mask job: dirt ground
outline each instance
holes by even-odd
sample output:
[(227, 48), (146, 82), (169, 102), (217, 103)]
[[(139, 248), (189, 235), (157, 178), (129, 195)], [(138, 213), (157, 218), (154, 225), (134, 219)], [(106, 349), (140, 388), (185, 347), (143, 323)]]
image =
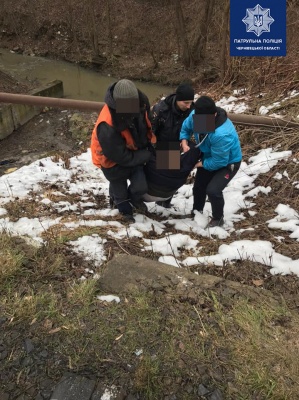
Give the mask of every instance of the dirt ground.
[[(89, 143), (88, 134), (86, 140), (82, 140), (72, 134), (73, 127), (71, 123), (74, 112), (64, 112), (60, 110), (48, 110), (35, 117), (8, 137), (1, 141), (0, 152), (0, 176), (8, 172), (13, 168), (19, 168), (43, 157), (60, 153), (72, 156), (84, 150), (88, 147)], [(280, 275), (274, 276), (263, 266), (257, 263), (251, 263), (247, 265), (243, 263), (237, 263), (229, 268), (222, 268), (210, 266), (198, 266), (193, 270), (199, 274), (208, 273), (223, 278), (232, 280), (255, 287), (261, 285), (266, 289), (283, 295), (291, 308), (296, 309), (299, 305), (299, 282), (297, 277), (292, 275), (282, 276)], [(134, 246), (124, 243), (124, 249), (131, 254), (139, 255), (134, 250)], [(89, 122), (89, 128), (87, 132), (92, 130), (92, 115), (88, 114), (85, 116)]]
[[(13, 168), (19, 168), (43, 157), (60, 153), (65, 153), (69, 156), (72, 156), (88, 147), (91, 132), (96, 115), (88, 113), (80, 113), (80, 117), (79, 124), (81, 124), (80, 133), (84, 127), (86, 131), (86, 136), (76, 136), (74, 126), (78, 126), (78, 121), (72, 122), (73, 117), (77, 115), (75, 112), (55, 109), (45, 109), (42, 113), (35, 117), (26, 124), (18, 129), (5, 139), (1, 141), (0, 152), (0, 176), (8, 172)], [(256, 281), (262, 278), (263, 286), (267, 289), (272, 290), (285, 296), (292, 308), (299, 307), (299, 302), (298, 298), (299, 292), (299, 282), (296, 276), (274, 276), (261, 265), (257, 263), (251, 263), (249, 267), (237, 264), (229, 269), (214, 267), (197, 267), (197, 273), (209, 273), (252, 286), (256, 286)], [(29, 88), (7, 76), (2, 75), (0, 82), (0, 91), (7, 90), (5, 91), (12, 92), (21, 85), (24, 91)], [(129, 244), (127, 249), (131, 254), (135, 254), (134, 249)]]
[[(66, 153), (71, 156), (85, 149), (88, 144), (88, 133), (85, 141), (73, 134), (73, 126), (71, 122), (75, 113), (70, 111), (50, 110), (45, 109), (41, 114), (35, 117), (8, 137), (0, 142), (0, 175), (7, 173), (12, 168), (19, 168), (43, 157), (60, 153)], [(208, 274), (238, 282), (242, 285), (248, 285), (258, 290), (268, 289), (276, 296), (282, 296), (290, 309), (296, 313), (299, 306), (299, 281), (297, 276), (274, 276), (270, 274), (269, 269), (260, 264), (251, 262), (245, 263), (237, 262), (229, 267), (197, 266), (190, 268), (190, 272), (195, 272), (199, 274)], [(39, 389), (43, 395), (43, 399), (49, 399), (50, 394), (58, 380), (60, 371), (67, 368), (66, 361), (62, 361), (58, 355), (53, 355), (48, 348), (45, 343), (43, 350), (45, 354), (37, 359), (42, 366), (45, 362), (51, 370), (51, 381), (47, 375), (45, 368), (39, 367), (38, 371)], [(126, 252), (132, 255), (140, 255), (139, 251), (134, 242), (123, 240), (122, 249), (110, 240), (111, 244), (110, 260), (115, 254)], [(14, 335), (18, 336), (21, 349), (23, 339), (26, 333), (22, 331), (22, 326), (13, 328), (9, 336), (11, 344), (15, 343)], [(84, 274), (85, 267), (89, 268), (89, 265), (82, 264), (79, 270), (80, 274)], [(14, 90), (14, 85), (11, 81), (9, 86), (6, 80), (6, 89)], [(86, 119), (91, 124), (93, 115), (85, 115)], [(19, 392), (11, 388), (10, 392), (18, 396)], [(38, 383), (36, 387), (32, 387), (32, 394), (38, 389)], [(57, 362), (62, 363), (58, 369), (54, 366)], [(170, 382), (165, 388), (172, 387), (174, 383)], [(89, 375), (89, 371), (83, 368), (83, 372)], [(35, 399), (34, 395), (25, 399)], [(24, 367), (16, 365), (17, 370)], [(210, 242), (209, 246), (218, 245)], [(213, 368), (217, 368), (216, 360)], [(229, 303), (222, 306), (229, 307)], [(30, 357), (21, 362), (28, 361)], [(120, 284), (116, 280), (114, 284)], [(225, 380), (224, 375), (220, 379)], [(70, 270), (66, 275), (71, 274)]]
[[(70, 123), (72, 116), (76, 113), (68, 111), (56, 109), (50, 109), (45, 108), (41, 113), (19, 128), (10, 135), (1, 141), (0, 152), (0, 175), (4, 174), (11, 168), (17, 168), (49, 155), (59, 152), (67, 153), (71, 156), (88, 144), (78, 138), (73, 136), (70, 131), (72, 130)], [(26, 84), (17, 81), (5, 73), (0, 72), (0, 92), (15, 93), (13, 92), (26, 93), (32, 88)], [(87, 122), (92, 114), (87, 113), (86, 116)]]
[(58, 111), (47, 111), (35, 117), (26, 124), (1, 141), (0, 152), (0, 176), (10, 168), (17, 168), (49, 155), (59, 152), (64, 152), (70, 154), (74, 154), (80, 147), (77, 140), (73, 138), (68, 129), (69, 114)]

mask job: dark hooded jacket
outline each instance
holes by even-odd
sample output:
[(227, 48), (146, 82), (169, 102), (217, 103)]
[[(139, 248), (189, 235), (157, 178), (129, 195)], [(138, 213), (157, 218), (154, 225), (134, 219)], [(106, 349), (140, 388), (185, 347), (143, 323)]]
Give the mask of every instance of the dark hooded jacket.
[(161, 101), (153, 106), (151, 116), (152, 129), (157, 138), (157, 141), (178, 142), (183, 121), (188, 117), (190, 113), (194, 108), (194, 102), (189, 109), (185, 111), (181, 111), (176, 105), (176, 94), (171, 94)]
[[(113, 98), (114, 82), (108, 89), (105, 96), (105, 102), (109, 109), (113, 125), (111, 125), (103, 121), (95, 127), (97, 140), (100, 144), (102, 154), (108, 159), (117, 164), (109, 168), (102, 167), (103, 171), (108, 180), (117, 179), (127, 176), (127, 169), (132, 168), (139, 165), (143, 165), (150, 157), (150, 153), (147, 148), (153, 138), (153, 142), (155, 138), (146, 121), (146, 114), (149, 110), (149, 102), (147, 96), (139, 90), (140, 114), (133, 116), (126, 114), (117, 114), (115, 102)], [(120, 133), (125, 130), (129, 130), (134, 142), (134, 149), (128, 147), (124, 139)]]
[(145, 166), (144, 168), (148, 186), (148, 195), (166, 198), (173, 196), (178, 189), (185, 184), (190, 173), (200, 158), (201, 154), (200, 148), (191, 147), (189, 151), (180, 156), (180, 170), (162, 169), (158, 169), (156, 166), (156, 153), (155, 149), (151, 148), (151, 158)]

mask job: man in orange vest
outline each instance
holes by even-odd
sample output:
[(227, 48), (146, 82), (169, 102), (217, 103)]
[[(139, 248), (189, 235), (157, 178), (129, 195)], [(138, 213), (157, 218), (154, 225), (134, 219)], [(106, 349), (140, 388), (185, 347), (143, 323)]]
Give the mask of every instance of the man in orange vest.
[[(149, 159), (151, 154), (147, 147), (156, 142), (148, 117), (149, 103), (146, 95), (137, 89), (133, 82), (124, 78), (109, 86), (105, 96), (105, 104), (99, 115), (92, 134), (91, 145), (92, 161), (97, 167), (101, 168), (104, 175), (109, 182), (110, 205), (114, 203), (126, 221), (134, 221), (133, 214), (133, 208), (145, 212), (147, 208), (141, 197), (148, 189), (143, 166)], [(130, 181), (129, 187), (127, 181)]]

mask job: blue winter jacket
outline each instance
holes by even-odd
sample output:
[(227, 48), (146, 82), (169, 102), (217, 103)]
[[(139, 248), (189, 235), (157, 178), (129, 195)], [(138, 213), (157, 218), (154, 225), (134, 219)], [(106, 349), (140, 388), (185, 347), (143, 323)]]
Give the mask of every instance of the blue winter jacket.
[(199, 144), (201, 138), (201, 143), (199, 147), (202, 152), (202, 159), (203, 167), (207, 170), (214, 171), (234, 163), (242, 161), (242, 153), (239, 138), (233, 123), (227, 117), (226, 111), (224, 109), (217, 107), (217, 115), (215, 121), (215, 131), (208, 133), (205, 135), (194, 132), (193, 127), (193, 114), (196, 112), (193, 110), (183, 123), (180, 134), (180, 140), (186, 139), (189, 140), (193, 134), (197, 144)]

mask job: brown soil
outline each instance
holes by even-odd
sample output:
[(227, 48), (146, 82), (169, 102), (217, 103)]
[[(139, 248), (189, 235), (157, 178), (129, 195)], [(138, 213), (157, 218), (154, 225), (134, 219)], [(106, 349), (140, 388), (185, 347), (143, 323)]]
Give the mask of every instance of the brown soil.
[[(66, 356), (56, 352), (54, 339), (48, 334), (40, 335), (35, 324), (26, 328), (21, 324), (10, 327), (4, 319), (3, 324), (5, 339), (2, 343), (2, 355), (14, 348), (14, 362), (2, 372), (4, 396), (10, 394), (9, 399), (35, 400), (40, 399), (49, 400), (56, 386), (65, 372), (69, 370), (69, 361)], [(0, 161), (6, 158), (15, 160), (8, 165), (0, 166), (0, 175), (12, 167), (19, 167), (50, 153), (64, 151), (71, 155), (80, 150), (79, 143), (68, 133), (68, 116), (59, 121), (60, 112), (50, 111), (35, 118), (0, 144)], [(236, 263), (222, 268), (210, 266), (189, 268), (191, 272), (206, 273), (241, 283), (240, 290), (224, 290), (224, 295), (220, 297), (222, 310), (229, 310), (236, 297), (244, 295), (247, 285), (257, 289), (264, 295), (269, 289), (277, 299), (280, 295), (285, 300), (288, 307), (296, 313), (299, 305), (299, 281), (297, 276), (272, 276), (266, 266), (251, 262)], [(220, 399), (237, 399), (237, 396), (227, 397), (221, 395), (215, 384), (225, 386), (226, 382), (231, 381), (230, 370), (221, 367), (221, 374), (218, 369), (224, 364), (224, 359), (218, 360), (218, 350), (211, 364), (198, 362), (195, 357), (187, 357), (184, 362), (188, 368), (178, 384), (172, 379), (163, 381), (164, 399), (177, 398), (192, 398), (192, 392), (195, 398), (199, 386), (205, 388), (212, 393), (218, 394)], [(142, 282), (148, 292), (153, 292), (156, 308), (163, 306), (161, 313), (183, 315), (196, 319), (192, 308), (194, 303), (200, 308), (204, 325), (213, 324), (212, 302), (199, 303), (198, 291), (185, 294), (173, 288), (173, 295), (153, 276), (150, 282)], [(109, 386), (113, 383), (123, 390), (124, 395), (118, 398), (135, 400), (147, 398), (131, 395), (131, 379), (134, 374), (131, 370), (116, 376), (113, 368), (100, 365), (93, 357), (93, 352), (87, 351), (85, 360), (73, 372)], [(93, 266), (76, 255), (73, 255), (65, 249), (68, 255), (68, 262), (58, 276), (59, 283), (57, 287), (62, 294), (69, 280), (78, 278), (82, 275), (88, 276), (87, 272)], [(140, 249), (136, 244), (136, 240), (122, 240), (120, 248), (118, 243), (110, 238), (107, 244), (110, 248), (109, 259), (122, 252), (127, 258), (127, 254), (140, 255)], [(291, 319), (287, 318), (275, 322), (287, 332)], [(102, 319), (101, 310), (96, 307), (90, 311), (96, 321)], [(95, 326), (87, 324), (82, 331), (87, 337)], [(24, 353), (24, 346), (29, 346), (35, 346), (30, 354)], [(114, 282), (117, 287), (123, 284), (121, 274)], [(160, 341), (160, 331), (152, 339), (155, 344)], [(129, 276), (140, 283), (138, 273), (134, 276), (131, 270)], [(125, 364), (135, 365), (134, 354)], [(223, 288), (216, 285), (212, 293), (220, 293)], [(15, 386), (16, 374), (22, 374), (22, 379)], [(119, 357), (114, 354), (109, 356), (116, 364)], [(76, 309), (66, 309), (68, 313), (73, 313), (76, 321)], [(41, 281), (51, 281), (44, 272)], [(144, 257), (153, 258), (152, 254), (144, 253)], [(99, 208), (105, 206), (101, 198)], [(166, 318), (165, 325), (168, 330), (168, 322)], [(170, 299), (179, 298), (175, 303)], [(290, 248), (294, 247), (295, 243), (290, 243)], [(224, 348), (225, 355), (230, 353)], [(128, 376), (126, 381), (121, 375)], [(170, 397), (169, 393), (178, 397)], [(42, 117), (44, 122), (38, 122)], [(190, 395), (186, 397), (187, 390)]]
[[(89, 145), (89, 135), (78, 137), (72, 135), (71, 118), (75, 113), (70, 111), (67, 112), (55, 109), (48, 110), (46, 107), (41, 113), (19, 128), (5, 139), (1, 140), (0, 153), (0, 176), (4, 174), (9, 168), (17, 168), (49, 155), (62, 152), (71, 156)], [(0, 92), (15, 93), (25, 93), (34, 88), (25, 83), (17, 81), (7, 74), (0, 72)], [(85, 113), (80, 113), (85, 128), (87, 127), (91, 130), (93, 125), (95, 116), (90, 113)]]
[(10, 168), (17, 168), (30, 163), (36, 160), (59, 152), (63, 152), (72, 155), (81, 148), (78, 139), (74, 139), (69, 132), (69, 123), (70, 113), (63, 113), (60, 111), (50, 110), (52, 111), (46, 111), (35, 117), (26, 124), (9, 136), (1, 141), (0, 152), (0, 176)]
[[(13, 93), (28, 93), (28, 91), (32, 88), (27, 84), (29, 83), (23, 83), (16, 80), (12, 77), (4, 72), (0, 71), (0, 92)], [(1, 102), (0, 105), (1, 107)]]
[[(1, 142), (0, 151), (0, 159), (3, 163), (0, 167), (0, 176), (11, 168), (19, 168), (45, 156), (57, 154), (63, 154), (71, 156), (89, 147), (89, 138), (79, 138), (72, 134), (71, 119), (74, 113), (57, 110), (45, 110), (22, 127)], [(200, 274), (207, 273), (255, 287), (260, 285), (264, 288), (284, 296), (290, 307), (297, 309), (299, 302), (299, 281), (297, 276), (274, 276), (270, 274), (269, 269), (258, 263), (248, 262), (249, 264), (236, 262), (233, 266), (222, 268), (209, 265), (190, 269)], [(131, 241), (123, 241), (121, 250), (117, 245), (111, 247), (111, 257), (123, 250), (133, 255), (139, 255), (139, 248)], [(295, 259), (299, 258), (298, 249), (286, 232), (285, 238), (286, 248), (280, 250), (284, 254)], [(255, 224), (261, 224), (270, 218), (267, 214), (267, 207), (261, 197), (260, 204), (260, 215)], [(247, 238), (252, 240), (261, 239), (264, 235), (266, 241), (269, 237), (257, 231)], [(95, 115), (86, 114), (85, 117), (91, 133)], [(277, 196), (273, 189), (272, 198), (273, 203), (278, 202), (281, 189), (279, 185)], [(292, 196), (296, 202), (296, 192), (288, 196), (290, 202)], [(145, 253), (145, 257), (153, 257)], [(101, 205), (107, 208), (107, 203)], [(266, 182), (259, 182), (264, 186)], [(242, 221), (238, 227), (242, 228)]]

